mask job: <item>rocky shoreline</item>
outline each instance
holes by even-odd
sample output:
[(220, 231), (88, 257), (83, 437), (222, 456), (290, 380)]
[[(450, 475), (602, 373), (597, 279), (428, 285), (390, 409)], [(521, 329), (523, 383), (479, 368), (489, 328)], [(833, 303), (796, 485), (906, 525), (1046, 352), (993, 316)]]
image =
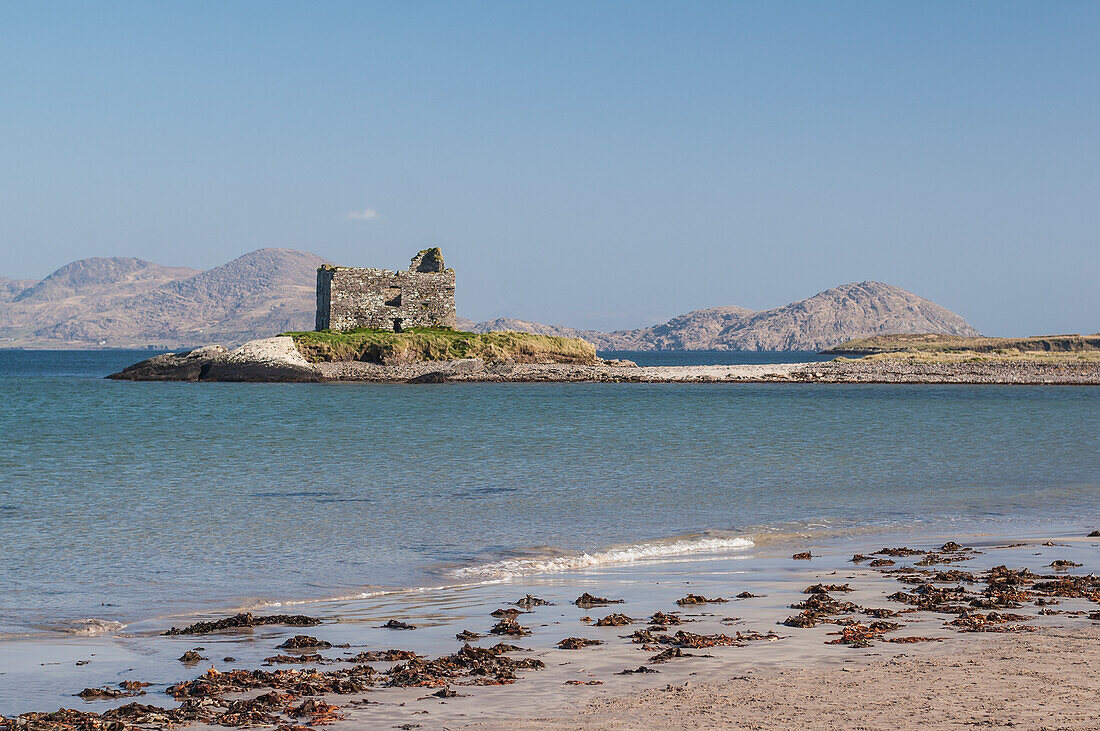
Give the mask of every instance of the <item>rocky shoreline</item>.
[(843, 360), (824, 362), (757, 365), (721, 365), (640, 367), (628, 361), (603, 361), (597, 364), (536, 364), (470, 359), (387, 364), (360, 362), (309, 362), (296, 348), (291, 337), (282, 336), (251, 341), (232, 351), (222, 346), (209, 346), (186, 353), (155, 356), (107, 377), (116, 380), (151, 381), (294, 382), (336, 382), (347, 381), (393, 383), (500, 382), (714, 383), (721, 382), (960, 384), (1066, 385), (1100, 385), (1100, 362), (1039, 362), (989, 359), (978, 362), (931, 363), (900, 360)]

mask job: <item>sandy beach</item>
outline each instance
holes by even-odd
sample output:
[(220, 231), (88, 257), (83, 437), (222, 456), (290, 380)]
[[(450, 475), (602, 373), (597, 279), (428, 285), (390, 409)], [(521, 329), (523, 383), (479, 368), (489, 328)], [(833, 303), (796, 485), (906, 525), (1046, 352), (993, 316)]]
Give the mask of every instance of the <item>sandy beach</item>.
[[(811, 544), (783, 538), (734, 551), (600, 565), (585, 569), (455, 585), (438, 589), (252, 610), (257, 614), (306, 614), (320, 621), (311, 627), (264, 626), (196, 635), (162, 636), (165, 628), (225, 615), (154, 619), (91, 638), (5, 640), (6, 669), (0, 676), (0, 696), (22, 699), (20, 712), (68, 707), (83, 713), (132, 713), (120, 720), (164, 728), (158, 715), (126, 705), (133, 702), (172, 709), (172, 695), (194, 710), (194, 729), (262, 722), (287, 728), (310, 720), (337, 728), (691, 728), (898, 728), (1014, 725), (1027, 728), (1092, 728), (1100, 711), (1096, 665), (1100, 660), (1100, 588), (1092, 572), (1100, 568), (1097, 538), (975, 536), (910, 538), (900, 551), (902, 536), (853, 534)], [(515, 646), (502, 656), (523, 664), (505, 675), (372, 658), (365, 686), (347, 693), (302, 692), (324, 678), (360, 667), (349, 656), (398, 647), (432, 659), (470, 645), (489, 648), (500, 642)], [(148, 683), (142, 695), (87, 701), (72, 697), (84, 688), (114, 688), (133, 680)], [(241, 693), (228, 684), (236, 667), (282, 672)], [(278, 649), (300, 634), (332, 647)], [(512, 610), (518, 634), (488, 632), (502, 622), (501, 611)], [(0, 728), (67, 728), (26, 719), (0, 722)], [(558, 647), (567, 637), (599, 642), (576, 650)], [(584, 592), (617, 602), (577, 607)], [(224, 716), (234, 698), (253, 715)], [(178, 661), (190, 649), (203, 659), (186, 665)], [(275, 690), (278, 708), (255, 700)], [(407, 631), (385, 628), (390, 619), (416, 627)]]
[(552, 729), (715, 728), (760, 729), (871, 729), (1009, 727), (1033, 729), (1094, 729), (1100, 716), (1100, 676), (1100, 626), (1076, 629), (1055, 629), (1019, 636), (980, 635), (952, 648), (941, 646), (918, 657), (905, 654), (888, 659), (865, 657), (839, 668), (770, 668), (714, 682), (693, 682), (593, 702), (572, 713), (473, 725), (479, 728)]

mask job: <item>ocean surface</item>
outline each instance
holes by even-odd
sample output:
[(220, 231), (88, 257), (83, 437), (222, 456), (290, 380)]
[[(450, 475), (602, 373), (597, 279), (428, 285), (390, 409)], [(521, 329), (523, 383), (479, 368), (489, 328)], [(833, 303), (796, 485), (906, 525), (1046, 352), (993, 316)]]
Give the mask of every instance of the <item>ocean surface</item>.
[[(955, 532), (1094, 526), (1100, 516), (1100, 387), (1042, 387), (758, 384), (208, 384), (112, 382), (102, 377), (150, 354), (146, 352), (0, 352), (0, 635), (87, 630), (169, 614), (368, 593), (381, 588), (442, 585), (702, 551), (736, 550), (776, 535), (885, 529)], [(713, 353), (678, 354), (681, 363), (715, 362)], [(760, 362), (758, 354), (723, 354), (727, 362)], [(640, 362), (671, 354), (619, 354)]]

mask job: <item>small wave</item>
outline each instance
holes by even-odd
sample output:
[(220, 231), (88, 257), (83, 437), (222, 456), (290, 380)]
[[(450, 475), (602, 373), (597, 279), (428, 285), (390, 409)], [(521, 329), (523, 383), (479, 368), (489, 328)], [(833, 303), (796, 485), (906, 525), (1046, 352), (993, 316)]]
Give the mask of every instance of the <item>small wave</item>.
[(598, 551), (562, 555), (513, 558), (473, 566), (454, 569), (449, 572), (454, 578), (477, 577), (509, 578), (541, 573), (553, 573), (610, 564), (627, 563), (650, 558), (672, 557), (698, 553), (707, 553), (754, 548), (754, 541), (744, 536), (731, 537), (684, 537), (659, 541), (645, 542), (612, 547)]
[(259, 609), (290, 607), (327, 602), (335, 602), (361, 600), (396, 593), (397, 590), (379, 590), (377, 591), (358, 592), (318, 598), (275, 600), (262, 600), (242, 605), (240, 609), (247, 611)]
[(54, 627), (59, 631), (78, 636), (94, 636), (106, 634), (123, 629), (126, 625), (120, 622), (97, 618), (84, 618), (63, 623)]

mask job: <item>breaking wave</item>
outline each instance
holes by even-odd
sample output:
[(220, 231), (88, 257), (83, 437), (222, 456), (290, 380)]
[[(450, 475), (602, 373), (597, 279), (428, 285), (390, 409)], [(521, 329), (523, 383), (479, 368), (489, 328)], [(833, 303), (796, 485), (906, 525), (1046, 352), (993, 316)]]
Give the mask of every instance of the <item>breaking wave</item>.
[(728, 537), (716, 537), (703, 535), (645, 542), (610, 547), (599, 551), (511, 558), (477, 565), (453, 569), (448, 573), (455, 578), (479, 577), (486, 578), (510, 578), (542, 573), (552, 573), (587, 568), (601, 565), (627, 563), (645, 559), (684, 556), (689, 554), (721, 552), (747, 549), (755, 546), (754, 541), (744, 536)]
[(125, 623), (99, 618), (85, 618), (70, 621), (57, 625), (54, 629), (76, 636), (96, 636), (118, 631), (125, 627)]
[(250, 611), (258, 609), (279, 608), (314, 604), (322, 602), (333, 602), (363, 600), (395, 593), (401, 590), (379, 590), (375, 591), (364, 591), (325, 597), (320, 599), (316, 598), (273, 600), (259, 600), (252, 602), (248, 602), (239, 607), (240, 611)]

